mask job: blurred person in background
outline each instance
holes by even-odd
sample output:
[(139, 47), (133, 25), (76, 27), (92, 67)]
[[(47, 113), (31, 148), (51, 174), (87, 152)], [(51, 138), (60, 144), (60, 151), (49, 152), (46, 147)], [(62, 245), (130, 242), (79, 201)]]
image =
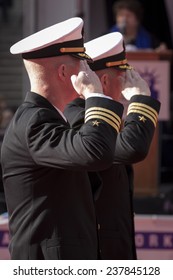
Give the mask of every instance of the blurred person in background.
[(118, 31), (122, 33), (124, 37), (124, 41), (126, 46), (126, 51), (141, 49), (154, 49), (159, 52), (160, 51), (164, 51), (168, 48), (167, 47), (165, 43), (158, 40), (155, 35), (146, 30), (142, 24), (144, 9), (143, 11), (143, 6), (141, 4), (138, 0), (119, 0), (114, 3), (112, 8), (114, 17), (115, 24), (110, 28), (109, 32), (113, 32)]

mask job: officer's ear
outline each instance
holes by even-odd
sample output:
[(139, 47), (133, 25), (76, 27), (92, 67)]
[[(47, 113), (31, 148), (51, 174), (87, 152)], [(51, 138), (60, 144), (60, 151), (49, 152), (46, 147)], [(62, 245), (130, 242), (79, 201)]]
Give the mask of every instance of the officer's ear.
[(102, 73), (104, 74), (100, 75), (100, 79), (103, 89), (103, 91), (106, 95), (107, 91), (109, 84), (108, 74), (106, 73)]
[(63, 81), (65, 81), (67, 76), (67, 65), (63, 64), (62, 64), (58, 67), (58, 77)]

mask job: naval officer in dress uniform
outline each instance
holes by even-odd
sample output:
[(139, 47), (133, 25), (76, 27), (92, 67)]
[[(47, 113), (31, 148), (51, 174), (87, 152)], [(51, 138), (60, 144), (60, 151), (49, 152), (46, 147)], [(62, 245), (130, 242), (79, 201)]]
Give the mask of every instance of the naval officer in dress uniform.
[[(101, 259), (136, 259), (136, 252), (134, 234), (133, 203), (133, 173), (131, 165), (144, 159), (148, 152), (157, 123), (158, 115), (160, 107), (160, 102), (150, 97), (150, 91), (147, 84), (139, 75), (128, 63), (124, 46), (123, 37), (120, 32), (114, 32), (95, 39), (85, 44), (87, 53), (91, 56), (94, 62), (90, 64), (91, 69), (96, 72), (100, 79), (103, 87), (104, 93), (110, 96), (116, 100), (120, 100), (122, 91), (125, 98), (129, 100), (129, 104), (123, 127), (118, 135), (114, 155), (114, 164), (106, 170), (100, 172), (95, 177), (93, 173), (89, 173), (95, 195), (95, 187), (98, 183), (100, 176), (102, 184), (102, 188), (99, 195), (95, 201), (96, 213), (98, 224), (99, 247)], [(83, 122), (85, 101), (79, 97), (67, 106), (64, 113), (73, 128), (78, 129)]]
[[(20, 41), (12, 46), (10, 50), (12, 54), (21, 54), (30, 80), (31, 87), (24, 100), (17, 110), (5, 134), (2, 146), (2, 166), (5, 194), (9, 216), (10, 243), (9, 248), (12, 259), (67, 259), (71, 260), (78, 259), (98, 259), (98, 240), (96, 228), (96, 219), (92, 193), (87, 171), (96, 171), (106, 169), (112, 164), (117, 134), (119, 131), (123, 109), (122, 104), (104, 96), (101, 84), (96, 74), (89, 68), (85, 59), (89, 59), (84, 50), (82, 33), (83, 25), (82, 19), (76, 17), (64, 21), (42, 30)], [(62, 113), (65, 102), (69, 101), (76, 95), (76, 91), (86, 99), (85, 116), (85, 122), (78, 132), (72, 129)]]

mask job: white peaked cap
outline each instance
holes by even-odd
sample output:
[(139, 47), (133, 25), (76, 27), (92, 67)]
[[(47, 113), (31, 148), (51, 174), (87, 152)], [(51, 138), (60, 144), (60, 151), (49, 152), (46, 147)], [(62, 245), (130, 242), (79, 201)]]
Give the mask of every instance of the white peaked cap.
[(21, 40), (15, 44), (9, 49), (12, 54), (22, 54), (23, 58), (28, 59), (49, 57), (62, 55), (67, 54), (71, 54), (76, 56), (81, 59), (85, 59), (90, 58), (85, 54), (85, 50), (83, 42), (83, 33), (82, 35), (83, 27), (83, 21), (80, 17), (75, 17), (53, 25), (35, 33)]
[(84, 44), (87, 54), (93, 59), (94, 63), (91, 63), (90, 67), (95, 71), (109, 67), (116, 67), (123, 70), (132, 68), (127, 64), (126, 54), (125, 50), (123, 37), (121, 33), (119, 32), (114, 32), (107, 34), (92, 40)]

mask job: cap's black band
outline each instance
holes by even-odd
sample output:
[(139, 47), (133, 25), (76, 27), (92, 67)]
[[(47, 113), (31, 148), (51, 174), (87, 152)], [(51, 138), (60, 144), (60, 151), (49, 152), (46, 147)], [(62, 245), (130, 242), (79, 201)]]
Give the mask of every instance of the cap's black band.
[(37, 50), (25, 53), (22, 54), (22, 58), (25, 59), (31, 59), (42, 58), (58, 56), (62, 55), (73, 54), (73, 52), (67, 52), (63, 53), (59, 50), (62, 48), (78, 48), (83, 47), (84, 43), (83, 42), (83, 38), (81, 38), (81, 39), (69, 41), (61, 43), (54, 44), (44, 48)]
[(125, 51), (122, 52), (116, 55), (111, 56), (101, 59), (98, 60), (93, 62), (93, 63), (90, 64), (90, 68), (94, 71), (100, 70), (102, 69), (109, 68), (111, 67), (107, 67), (106, 63), (108, 62), (121, 61), (125, 59), (126, 59), (126, 55)]

